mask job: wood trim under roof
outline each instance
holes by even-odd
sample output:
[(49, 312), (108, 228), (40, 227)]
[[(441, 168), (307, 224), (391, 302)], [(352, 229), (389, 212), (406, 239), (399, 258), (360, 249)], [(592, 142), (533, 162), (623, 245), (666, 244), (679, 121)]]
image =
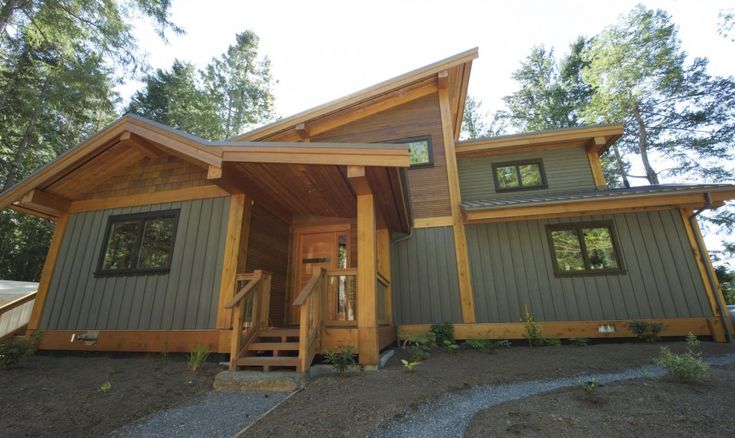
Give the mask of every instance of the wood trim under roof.
[(610, 124), (608, 125), (596, 125), (577, 128), (571, 128), (552, 130), (523, 134), (505, 135), (484, 139), (456, 142), (457, 158), (472, 158), (504, 154), (570, 147), (580, 147), (584, 146), (599, 154), (603, 152), (623, 135), (623, 124)]
[(358, 105), (433, 77), (442, 72), (455, 68), (460, 68), (459, 76), (461, 80), (455, 83), (457, 101), (452, 103), (456, 110), (456, 115), (454, 127), (455, 138), (458, 138), (460, 129), (472, 61), (478, 57), (479, 52), (477, 47), (412, 71), (332, 101), (243, 134), (236, 136), (233, 140), (261, 141), (275, 136), (304, 123), (330, 115), (339, 111), (347, 110), (354, 106)]

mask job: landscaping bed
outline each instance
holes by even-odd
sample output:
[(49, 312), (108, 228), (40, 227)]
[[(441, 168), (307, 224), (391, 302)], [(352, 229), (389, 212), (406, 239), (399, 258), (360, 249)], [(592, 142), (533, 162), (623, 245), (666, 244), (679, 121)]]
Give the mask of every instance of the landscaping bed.
[[(208, 362), (196, 373), (188, 371), (185, 355), (170, 355), (166, 358), (158, 354), (145, 355), (139, 354), (119, 355), (43, 353), (33, 356), (30, 360), (20, 363), (9, 369), (0, 369), (0, 437), (39, 436), (101, 436), (159, 410), (175, 405), (196, 395), (211, 389), (214, 376), (222, 368)], [(109, 388), (106, 393), (100, 388), (108, 382)]]
[[(418, 403), (449, 391), (457, 391), (481, 384), (497, 384), (575, 375), (605, 373), (650, 364), (653, 357), (658, 356), (660, 347), (667, 346), (678, 353), (688, 348), (684, 342), (647, 344), (627, 342), (599, 344), (582, 347), (569, 345), (538, 347), (517, 346), (499, 349), (493, 354), (464, 347), (455, 352), (436, 350), (412, 374), (405, 371), (401, 361), (409, 356), (400, 348), (384, 369), (351, 377), (326, 377), (314, 380), (301, 392), (292, 397), (248, 430), (246, 436), (258, 437), (295, 436), (369, 436), (377, 426), (404, 414)], [(735, 345), (703, 342), (699, 347), (705, 355), (717, 355), (735, 352)]]
[(735, 402), (735, 365), (721, 366), (711, 368), (709, 380), (697, 383), (683, 383), (667, 378), (643, 379), (608, 384), (600, 387), (590, 395), (580, 388), (567, 388), (506, 403), (480, 412), (472, 420), (465, 437), (478, 437), (516, 435), (527, 437), (557, 436), (574, 437), (605, 436), (735, 436), (735, 425), (732, 421), (732, 407)]

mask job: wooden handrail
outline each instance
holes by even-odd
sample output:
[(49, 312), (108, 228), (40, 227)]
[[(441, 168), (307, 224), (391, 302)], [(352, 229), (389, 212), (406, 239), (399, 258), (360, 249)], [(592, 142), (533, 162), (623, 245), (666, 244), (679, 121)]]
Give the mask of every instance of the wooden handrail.
[(224, 307), (230, 309), (237, 305), (240, 300), (244, 299), (247, 295), (262, 279), (262, 271), (258, 271), (254, 274), (250, 274), (252, 278), (250, 282), (237, 293)]
[(257, 270), (256, 272), (250, 273), (237, 273), (236, 276), (236, 281), (246, 281), (255, 279), (259, 275)]
[(384, 286), (389, 287), (390, 285), (390, 281), (385, 278), (382, 274), (378, 273), (377, 274), (377, 280), (383, 284)]
[(312, 277), (309, 281), (300, 292), (296, 299), (294, 300), (293, 305), (297, 306), (301, 306), (306, 300), (309, 296), (316, 288), (325, 272), (324, 268), (320, 268), (315, 271)]
[(356, 276), (357, 274), (357, 269), (355, 268), (348, 268), (346, 269), (334, 269), (326, 270), (326, 275), (329, 276)]
[(30, 293), (19, 298), (15, 300), (0, 306), (0, 315), (7, 312), (28, 302), (35, 299), (38, 291), (34, 291)]

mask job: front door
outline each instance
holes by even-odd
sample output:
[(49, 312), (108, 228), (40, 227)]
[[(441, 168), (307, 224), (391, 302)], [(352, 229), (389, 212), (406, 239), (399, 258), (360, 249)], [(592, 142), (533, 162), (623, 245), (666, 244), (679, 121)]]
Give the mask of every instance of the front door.
[[(348, 267), (349, 247), (349, 225), (334, 227), (329, 227), (329, 231), (321, 231), (316, 229), (297, 231), (295, 237), (297, 242), (296, 249), (294, 286), (288, 304), (293, 302), (303, 288), (312, 277), (314, 269), (320, 267), (326, 269), (343, 269)], [(299, 308), (289, 304), (291, 311), (289, 320), (291, 324), (299, 324)]]

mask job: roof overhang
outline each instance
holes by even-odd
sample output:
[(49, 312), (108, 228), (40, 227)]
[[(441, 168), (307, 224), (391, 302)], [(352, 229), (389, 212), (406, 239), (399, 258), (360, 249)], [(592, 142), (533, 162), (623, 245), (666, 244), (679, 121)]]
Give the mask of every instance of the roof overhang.
[(610, 125), (598, 125), (576, 128), (570, 128), (530, 133), (499, 136), (485, 139), (457, 142), (456, 149), (458, 158), (472, 158), (505, 154), (580, 147), (585, 147), (588, 151), (600, 154), (621, 137), (624, 129), (623, 124), (612, 124)]
[(446, 87), (450, 98), (455, 140), (459, 137), (470, 74), (472, 61), (478, 57), (478, 49), (474, 48), (388, 80), (343, 97), (237, 136), (232, 139), (244, 141), (285, 140), (297, 140), (315, 136), (336, 127), (436, 92), (439, 87)]
[(688, 209), (717, 208), (722, 206), (726, 200), (735, 199), (735, 185), (726, 185), (712, 188), (696, 188), (671, 192), (635, 193), (622, 196), (569, 199), (541, 201), (518, 204), (514, 204), (470, 207), (463, 205), (463, 214), (466, 222), (471, 224), (478, 223), (532, 220), (554, 217), (577, 216), (647, 211), (677, 208)]

